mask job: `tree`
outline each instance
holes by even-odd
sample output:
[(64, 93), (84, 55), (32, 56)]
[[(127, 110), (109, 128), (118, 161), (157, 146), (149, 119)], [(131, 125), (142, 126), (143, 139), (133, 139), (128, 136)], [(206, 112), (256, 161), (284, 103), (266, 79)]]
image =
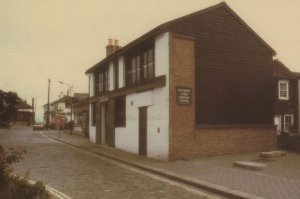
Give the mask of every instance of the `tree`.
[(9, 122), (15, 114), (16, 112), (16, 106), (21, 103), (22, 100), (21, 99), (18, 95), (17, 93), (9, 91), (10, 92), (7, 92), (0, 90), (0, 121), (5, 122)]

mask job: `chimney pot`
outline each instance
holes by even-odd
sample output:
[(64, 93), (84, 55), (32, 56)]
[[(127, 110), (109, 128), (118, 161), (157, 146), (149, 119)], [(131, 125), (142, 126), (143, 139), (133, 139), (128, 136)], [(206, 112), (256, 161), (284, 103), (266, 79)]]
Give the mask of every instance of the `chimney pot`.
[(113, 41), (110, 37), (108, 40), (108, 44), (109, 46), (113, 45)]
[(118, 43), (118, 39), (114, 39), (114, 40), (110, 38), (109, 40), (108, 38), (108, 42), (109, 42), (107, 46), (106, 47), (106, 55), (108, 56), (118, 50), (120, 47)]
[(115, 39), (114, 42), (114, 46), (118, 46), (118, 39)]

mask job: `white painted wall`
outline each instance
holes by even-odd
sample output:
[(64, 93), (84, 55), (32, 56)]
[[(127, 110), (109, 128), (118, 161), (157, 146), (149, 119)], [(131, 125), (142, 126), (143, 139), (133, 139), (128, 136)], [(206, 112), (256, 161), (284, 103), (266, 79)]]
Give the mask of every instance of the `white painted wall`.
[(119, 67), (119, 88), (123, 88), (125, 84), (125, 68), (124, 57), (119, 57), (119, 65), (118, 63)]
[(90, 97), (94, 96), (94, 74), (90, 74), (89, 77), (89, 95)]
[[(138, 107), (148, 106), (147, 119), (147, 149), (148, 157), (159, 159), (167, 159), (169, 152), (169, 90), (168, 86), (169, 78), (169, 35), (167, 32), (156, 37), (155, 44), (155, 68), (156, 76), (166, 75), (166, 87), (156, 89), (139, 93), (132, 94), (126, 96), (126, 127), (118, 128), (115, 129), (115, 147), (130, 152), (138, 154), (139, 138), (138, 126), (139, 112)], [(121, 65), (119, 60), (119, 74), (125, 74), (120, 72)]]
[(122, 127), (118, 128), (115, 129), (115, 144), (116, 148), (117, 148), (130, 152), (138, 154), (138, 137), (139, 139), (138, 130), (138, 118), (139, 120), (138, 111), (138, 107), (147, 106), (152, 106), (152, 91), (149, 91), (140, 93), (136, 94), (128, 95), (126, 97), (126, 127)]
[[(90, 102), (89, 105), (89, 119), (90, 117), (89, 122), (89, 138), (91, 142), (95, 143), (96, 141), (96, 127), (94, 126), (92, 126), (92, 106)], [(90, 74), (89, 77), (89, 95), (90, 97), (94, 96), (94, 74)]]
[[(169, 33), (165, 33), (158, 35), (155, 39), (155, 76), (166, 75), (166, 86), (161, 88), (155, 89), (153, 91), (153, 105), (155, 106), (150, 106), (148, 110), (148, 130), (147, 128), (148, 136), (148, 148), (147, 146), (148, 157), (160, 159), (167, 159), (169, 154)], [(160, 132), (158, 132), (158, 128), (160, 128)]]
[(92, 126), (92, 106), (90, 102), (89, 107), (89, 119), (90, 117), (89, 122), (89, 139), (92, 143), (96, 143), (96, 127), (94, 126)]

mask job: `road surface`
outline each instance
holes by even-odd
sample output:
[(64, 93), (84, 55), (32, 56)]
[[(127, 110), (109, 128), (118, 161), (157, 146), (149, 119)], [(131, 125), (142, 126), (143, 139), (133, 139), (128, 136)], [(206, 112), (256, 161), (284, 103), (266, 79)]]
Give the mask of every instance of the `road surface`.
[(98, 155), (51, 140), (38, 131), (32, 131), (32, 127), (16, 126), (9, 130), (0, 129), (0, 144), (6, 148), (10, 147), (25, 146), (27, 153), (22, 161), (14, 165), (14, 172), (22, 176), (26, 176), (35, 181), (40, 180), (52, 187), (64, 193), (74, 199), (123, 198), (121, 199), (132, 198), (186, 198), (190, 199), (197, 198), (215, 198), (200, 190), (195, 189), (170, 180), (153, 175), (120, 163), (112, 162)]

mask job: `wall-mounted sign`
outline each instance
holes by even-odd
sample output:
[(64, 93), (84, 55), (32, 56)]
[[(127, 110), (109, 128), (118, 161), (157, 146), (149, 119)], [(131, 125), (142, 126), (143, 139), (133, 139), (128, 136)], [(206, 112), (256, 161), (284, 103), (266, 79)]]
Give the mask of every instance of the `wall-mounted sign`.
[(180, 105), (191, 105), (192, 101), (192, 91), (190, 87), (176, 87), (176, 92), (177, 104)]

